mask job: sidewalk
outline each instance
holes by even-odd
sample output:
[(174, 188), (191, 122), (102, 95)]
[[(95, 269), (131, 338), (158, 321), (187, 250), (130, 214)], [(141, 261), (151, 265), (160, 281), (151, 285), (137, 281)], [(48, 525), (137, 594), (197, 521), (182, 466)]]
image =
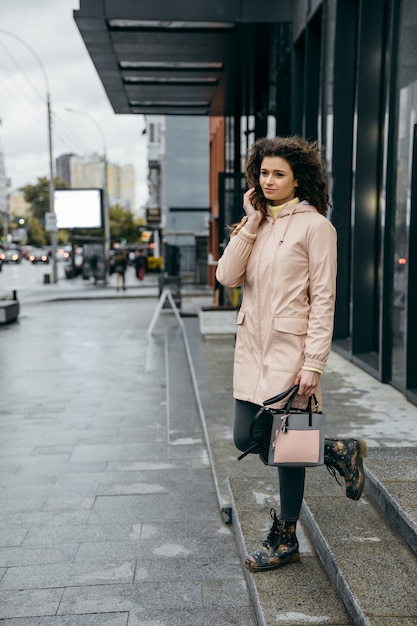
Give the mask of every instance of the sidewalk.
[[(211, 304), (210, 290), (183, 290), (185, 345), (175, 315), (162, 310), (151, 339), (146, 334), (158, 302), (157, 279), (149, 275), (143, 285), (128, 284), (127, 292), (116, 292), (114, 285), (98, 286), (69, 281), (40, 286), (22, 294), (20, 322), (0, 328), (1, 353), (0, 482), (0, 623), (5, 626), (222, 626), (256, 626), (251, 577), (243, 571), (235, 535), (220, 513), (220, 507), (230, 502), (230, 484), (244, 483), (231, 436), (233, 339), (202, 340), (195, 315), (200, 305)], [(329, 429), (336, 434), (362, 436), (374, 447), (417, 445), (417, 409), (393, 388), (383, 385), (333, 352), (323, 379), (326, 412), (330, 419)], [(311, 596), (311, 615), (329, 615), (326, 624), (351, 623), (347, 620), (334, 622), (340, 603), (322, 572), (323, 597)], [(302, 554), (318, 561), (301, 524)], [(247, 458), (250, 476), (264, 476), (258, 458)], [(253, 493), (252, 485), (243, 485), (264, 509), (272, 493)], [(269, 576), (268, 600), (274, 599), (278, 575)], [(281, 584), (294, 585), (290, 568), (278, 576)], [(277, 623), (290, 625), (302, 623), (282, 614)]]
[(151, 343), (145, 334), (157, 304), (157, 297), (137, 298), (103, 287), (93, 293), (106, 293), (107, 300), (85, 297), (86, 289), (65, 284), (40, 287), (49, 301), (35, 300), (36, 293), (22, 299), (20, 322), (0, 328), (1, 351), (0, 488), (0, 623), (5, 626), (223, 626), (235, 624), (256, 625), (254, 614), (232, 530), (222, 522), (182, 342), (173, 314), (163, 311)]

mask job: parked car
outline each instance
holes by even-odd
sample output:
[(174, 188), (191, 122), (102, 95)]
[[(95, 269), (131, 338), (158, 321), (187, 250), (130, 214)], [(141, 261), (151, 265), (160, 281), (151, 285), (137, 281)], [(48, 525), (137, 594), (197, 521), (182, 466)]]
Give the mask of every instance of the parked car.
[(28, 260), (33, 264), (43, 263), (44, 264), (49, 264), (49, 256), (47, 252), (41, 249), (33, 249), (29, 255)]
[(68, 259), (66, 260), (65, 265), (65, 275), (67, 279), (75, 278), (77, 276), (81, 275), (83, 270), (83, 255), (82, 248), (78, 248), (74, 251), (74, 255), (70, 255)]
[(21, 254), (19, 250), (10, 248), (12, 249), (8, 249), (1, 252), (0, 257), (1, 257), (3, 262), (7, 264), (13, 263), (18, 264), (21, 262)]
[(28, 245), (21, 247), (21, 255), (24, 259), (28, 260), (31, 253), (35, 248), (36, 250), (36, 246)]
[(63, 248), (59, 248), (56, 253), (56, 260), (59, 261), (68, 261), (68, 260), (70, 257), (70, 251), (67, 250)]

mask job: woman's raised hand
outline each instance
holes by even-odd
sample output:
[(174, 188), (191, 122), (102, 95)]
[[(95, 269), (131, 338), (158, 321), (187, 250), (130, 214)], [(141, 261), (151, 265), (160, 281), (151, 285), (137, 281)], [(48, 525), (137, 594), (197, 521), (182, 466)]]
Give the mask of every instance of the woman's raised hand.
[(252, 200), (255, 192), (255, 188), (251, 188), (244, 194), (243, 199), (243, 207), (245, 212), (248, 219), (247, 223), (245, 224), (245, 228), (248, 232), (252, 233), (256, 233), (259, 225), (263, 217), (261, 211), (255, 209), (252, 203)]

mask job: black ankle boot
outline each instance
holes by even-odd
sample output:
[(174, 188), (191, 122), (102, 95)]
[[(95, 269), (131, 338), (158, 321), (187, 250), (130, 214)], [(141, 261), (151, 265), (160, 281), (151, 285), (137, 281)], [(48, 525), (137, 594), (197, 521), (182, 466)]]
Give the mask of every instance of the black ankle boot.
[(263, 547), (253, 552), (246, 557), (244, 565), (250, 571), (255, 572), (275, 569), (299, 560), (299, 544), (295, 533), (297, 521), (289, 521), (279, 520), (276, 515), (276, 511), (272, 508), (270, 511), (270, 515), (273, 520), (272, 526), (267, 538), (263, 543)]
[(365, 483), (365, 477), (362, 458), (366, 457), (367, 449), (367, 445), (365, 441), (360, 439), (343, 439), (339, 440), (326, 438), (325, 443), (324, 462), (332, 475), (336, 478), (336, 471), (344, 478), (346, 489), (346, 496), (354, 500), (359, 500), (362, 494)]

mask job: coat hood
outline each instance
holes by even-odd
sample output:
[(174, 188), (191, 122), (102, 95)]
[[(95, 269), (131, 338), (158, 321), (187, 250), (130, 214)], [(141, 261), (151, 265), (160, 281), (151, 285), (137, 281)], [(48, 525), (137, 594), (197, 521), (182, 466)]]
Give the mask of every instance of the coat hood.
[(276, 218), (271, 215), (270, 214), (266, 216), (267, 221), (272, 221), (275, 219), (286, 219), (286, 223), (281, 237), (278, 243), (282, 244), (285, 238), (286, 233), (291, 220), (291, 217), (295, 214), (310, 212), (317, 213), (317, 210), (308, 203), (308, 202), (304, 200), (299, 203), (295, 205), (288, 204), (283, 207)]

